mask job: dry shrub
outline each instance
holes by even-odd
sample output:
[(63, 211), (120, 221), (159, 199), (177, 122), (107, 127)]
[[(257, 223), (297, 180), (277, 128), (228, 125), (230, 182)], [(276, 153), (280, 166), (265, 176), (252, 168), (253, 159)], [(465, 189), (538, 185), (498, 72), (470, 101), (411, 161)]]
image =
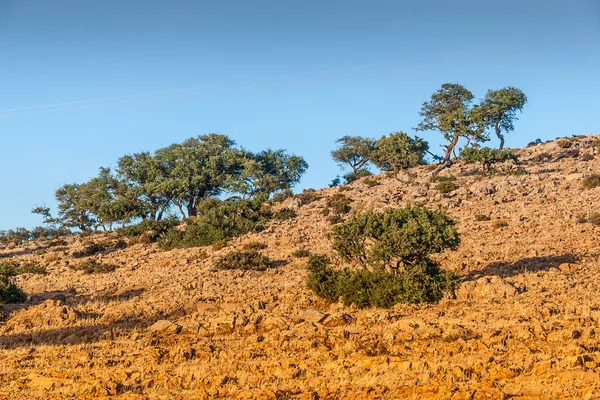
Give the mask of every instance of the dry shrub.
[(272, 263), (270, 259), (261, 254), (258, 250), (255, 249), (251, 250), (233, 251), (224, 255), (215, 261), (214, 266), (216, 270), (230, 270), (234, 269), (241, 270), (248, 270), (263, 271), (271, 267)]

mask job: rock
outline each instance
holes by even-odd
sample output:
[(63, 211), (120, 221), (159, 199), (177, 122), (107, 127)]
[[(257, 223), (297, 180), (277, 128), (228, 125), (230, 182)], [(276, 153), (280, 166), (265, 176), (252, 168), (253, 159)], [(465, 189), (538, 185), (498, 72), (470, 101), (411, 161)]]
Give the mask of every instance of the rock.
[(305, 321), (313, 323), (322, 323), (329, 315), (330, 314), (325, 314), (313, 309), (303, 309), (305, 310), (300, 310), (298, 313), (298, 317), (301, 321)]
[(581, 269), (581, 265), (572, 263), (563, 263), (559, 265), (559, 269), (563, 272), (573, 272), (577, 271)]
[(518, 294), (518, 290), (513, 285), (501, 278), (496, 276), (492, 276), (490, 277), (484, 277), (480, 278), (475, 281), (469, 281), (462, 283), (459, 289), (455, 293), (458, 300), (485, 301), (496, 300), (514, 296)]
[(174, 323), (167, 320), (159, 320), (149, 327), (148, 329), (152, 332), (163, 334), (177, 334), (181, 332), (182, 326)]

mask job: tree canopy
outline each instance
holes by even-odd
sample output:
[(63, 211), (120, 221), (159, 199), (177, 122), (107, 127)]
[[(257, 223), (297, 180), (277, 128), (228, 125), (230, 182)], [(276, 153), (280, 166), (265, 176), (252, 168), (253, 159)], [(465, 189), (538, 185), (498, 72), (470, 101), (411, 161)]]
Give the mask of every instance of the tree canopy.
[(519, 119), (516, 116), (517, 111), (522, 111), (523, 108), (527, 101), (527, 97), (520, 89), (510, 86), (495, 90), (488, 90), (481, 104), (481, 109), (486, 123), (489, 127), (494, 129), (497, 136), (500, 140), (499, 149), (503, 149), (505, 140), (503, 132), (507, 133), (514, 130), (514, 121)]

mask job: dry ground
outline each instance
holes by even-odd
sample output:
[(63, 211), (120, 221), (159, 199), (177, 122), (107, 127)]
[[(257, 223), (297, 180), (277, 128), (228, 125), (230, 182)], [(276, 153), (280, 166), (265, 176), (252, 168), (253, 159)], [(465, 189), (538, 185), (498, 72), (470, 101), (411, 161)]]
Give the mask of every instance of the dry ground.
[[(0, 399), (97, 399), (101, 398), (148, 399), (242, 398), (247, 399), (392, 399), (591, 399), (600, 398), (600, 268), (600, 227), (579, 219), (599, 210), (600, 188), (585, 190), (581, 185), (582, 178), (600, 171), (600, 157), (587, 136), (565, 149), (553, 142), (517, 151), (529, 175), (480, 175), (477, 166), (457, 164), (442, 173), (456, 175), (459, 189), (445, 196), (428, 183), (432, 170), (424, 166), (410, 171), (411, 176), (378, 176), (372, 188), (362, 180), (345, 187), (320, 190), (322, 199), (303, 206), (290, 199), (284, 205), (298, 210), (297, 219), (273, 222), (265, 231), (233, 240), (225, 249), (197, 248), (164, 252), (152, 244), (139, 244), (89, 257), (119, 266), (113, 273), (87, 274), (70, 270), (71, 254), (85, 242), (111, 239), (110, 234), (69, 238), (67, 246), (48, 247), (48, 243), (31, 243), (24, 247), (0, 250), (0, 259), (35, 260), (48, 269), (48, 275), (21, 275), (17, 282), (32, 297), (24, 306), (5, 306), (8, 317), (0, 326)], [(465, 279), (455, 296), (433, 305), (399, 305), (390, 310), (358, 309), (321, 301), (305, 288), (306, 260), (290, 256), (297, 248), (330, 254), (326, 233), (332, 228), (320, 211), (327, 197), (341, 191), (353, 200), (351, 210), (379, 209), (419, 201), (434, 206), (442, 204), (456, 221), (462, 240), (459, 250), (439, 255), (444, 267), (458, 271)], [(214, 258), (253, 240), (268, 245), (263, 252), (279, 264), (266, 272), (212, 271)], [(489, 221), (476, 221), (479, 214), (491, 217)], [(583, 161), (582, 154), (594, 154), (593, 160)]]

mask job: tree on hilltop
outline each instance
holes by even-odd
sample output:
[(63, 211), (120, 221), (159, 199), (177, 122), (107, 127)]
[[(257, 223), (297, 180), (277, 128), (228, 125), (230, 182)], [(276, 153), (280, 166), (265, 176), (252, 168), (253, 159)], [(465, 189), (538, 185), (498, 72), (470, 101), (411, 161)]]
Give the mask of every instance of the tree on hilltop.
[(510, 86), (496, 90), (488, 90), (484, 99), (481, 104), (482, 113), (487, 125), (495, 130), (495, 132), (500, 141), (499, 150), (503, 149), (505, 140), (503, 132), (507, 133), (514, 130), (514, 121), (519, 119), (516, 116), (516, 112), (522, 110), (527, 101), (527, 97), (520, 89)]

